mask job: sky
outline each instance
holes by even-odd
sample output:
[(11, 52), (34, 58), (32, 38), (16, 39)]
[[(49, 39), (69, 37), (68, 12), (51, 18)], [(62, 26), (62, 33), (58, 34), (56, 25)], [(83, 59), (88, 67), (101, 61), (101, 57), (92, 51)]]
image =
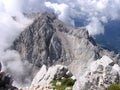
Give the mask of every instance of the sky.
[[(3, 70), (5, 70), (8, 68), (10, 68), (10, 73), (14, 73), (21, 72), (21, 75), (23, 75), (24, 70), (26, 71), (29, 69), (25, 69), (20, 57), (19, 53), (15, 53), (17, 52), (13, 50), (5, 50), (8, 48), (12, 45), (13, 42), (19, 35), (24, 29), (27, 26), (31, 23), (32, 23), (32, 20), (25, 17), (23, 13), (29, 13), (38, 12), (51, 11), (57, 14), (59, 19), (61, 20), (68, 25), (74, 27), (79, 26), (79, 23), (76, 24), (76, 22), (80, 22), (79, 20), (83, 20), (82, 21), (82, 25), (86, 27), (90, 35), (95, 36), (93, 35), (97, 35), (104, 34), (105, 30), (105, 24), (106, 24), (112, 21), (119, 20), (120, 20), (120, 0), (0, 0), (0, 59), (4, 67)], [(12, 67), (15, 62), (15, 64), (17, 63), (18, 65), (14, 65), (14, 67)], [(5, 64), (8, 62), (10, 62), (9, 64)], [(17, 69), (17, 72), (15, 69), (14, 68), (18, 68)], [(16, 74), (16, 78), (18, 76), (20, 76)], [(21, 68), (19, 69), (18, 66), (23, 68)], [(15, 16), (16, 20), (14, 18)]]
[(95, 35), (99, 34), (104, 33), (104, 23), (108, 23), (110, 21), (116, 20), (120, 19), (120, 0), (73, 0), (75, 1), (71, 0), (0, 0), (0, 11), (3, 12), (4, 12), (10, 15), (22, 17), (22, 15), (20, 15), (24, 12), (26, 13), (37, 12), (41, 12), (50, 10), (54, 12), (58, 15), (60, 20), (61, 20), (69, 25), (73, 26), (77, 26), (75, 24), (75, 18), (84, 19), (84, 24), (88, 30), (90, 34), (91, 35)]

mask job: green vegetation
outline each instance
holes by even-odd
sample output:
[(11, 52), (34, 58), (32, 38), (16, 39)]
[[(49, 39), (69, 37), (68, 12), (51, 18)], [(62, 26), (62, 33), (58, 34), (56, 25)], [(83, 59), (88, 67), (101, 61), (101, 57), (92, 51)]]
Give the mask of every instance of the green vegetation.
[(108, 88), (108, 90), (120, 90), (120, 84), (111, 84)]
[[(74, 85), (75, 81), (70, 78), (64, 78), (66, 79), (54, 80), (50, 83), (56, 88), (54, 89), (61, 90), (65, 90), (66, 87), (72, 87)], [(56, 85), (57, 82), (61, 82), (61, 85), (59, 86)]]

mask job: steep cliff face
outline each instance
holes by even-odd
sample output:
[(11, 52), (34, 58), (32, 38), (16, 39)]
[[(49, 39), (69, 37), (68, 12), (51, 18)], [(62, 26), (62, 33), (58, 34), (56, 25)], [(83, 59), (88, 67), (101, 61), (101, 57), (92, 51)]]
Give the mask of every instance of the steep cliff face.
[[(27, 60), (31, 63), (36, 64), (34, 65), (40, 66), (44, 64), (48, 65), (46, 66), (52, 65), (56, 63), (65, 64), (69, 64), (71, 61), (76, 60), (80, 60), (78, 59), (84, 57), (84, 55), (87, 56), (83, 59), (87, 59), (91, 57), (99, 58), (99, 55), (97, 55), (98, 50), (97, 49), (94, 41), (88, 34), (87, 30), (86, 30), (83, 28), (79, 28), (75, 29), (66, 27), (65, 24), (58, 20), (55, 14), (51, 13), (44, 13), (39, 15), (38, 16), (30, 26), (26, 28), (27, 29), (23, 32), (21, 34), (15, 41), (12, 47), (13, 49), (17, 50), (21, 54), (22, 60)], [(81, 57), (77, 55), (80, 55), (83, 54)], [(89, 53), (89, 55), (87, 54), (85, 53)]]
[[(57, 16), (53, 13), (49, 13), (45, 12), (47, 13), (37, 14), (32, 24), (26, 28), (14, 42), (12, 48), (18, 51), (20, 54), (22, 58), (22, 60), (27, 60), (31, 63), (35, 65), (40, 67), (44, 64), (48, 66), (50, 66), (54, 64), (62, 64), (69, 65), (71, 70), (76, 73), (78, 68), (78, 70), (83, 70), (88, 66), (90, 62), (96, 60), (100, 58), (104, 55), (107, 55), (111, 57), (109, 58), (114, 58), (113, 60), (116, 60), (116, 63), (118, 59), (115, 59), (120, 57), (119, 56), (118, 54), (117, 58), (115, 54), (101, 48), (97, 46), (95, 42), (91, 36), (89, 36), (88, 32), (85, 28), (81, 27), (82, 28), (77, 28), (67, 27), (64, 23), (57, 19)], [(83, 71), (78, 71), (81, 72)]]
[[(67, 27), (64, 23), (59, 20), (58, 20), (56, 15), (52, 13), (44, 13), (36, 16), (32, 24), (23, 31), (20, 35), (14, 42), (12, 48), (12, 49), (17, 50), (20, 54), (22, 58), (23, 62), (25, 60), (27, 60), (34, 65), (41, 67), (44, 63), (47, 67), (58, 64), (62, 64), (67, 65), (69, 69), (73, 74), (77, 78), (75, 79), (80, 80), (80, 78), (78, 77), (85, 76), (85, 71), (87, 72), (91, 63), (92, 62), (98, 60), (104, 56), (105, 55), (112, 59), (114, 63), (119, 64), (119, 59), (120, 55), (119, 54), (117, 55), (112, 52), (110, 52), (101, 48), (98, 46), (97, 45), (94, 40), (90, 35), (89, 37), (88, 31), (83, 27), (77, 28)], [(104, 74), (103, 72), (102, 76)], [(87, 78), (86, 81), (88, 81)], [(78, 86), (73, 86), (76, 87)]]
[(62, 45), (61, 38), (59, 38), (60, 34), (67, 31), (66, 26), (65, 28), (63, 24), (58, 24), (61, 23), (58, 19), (57, 21), (56, 15), (52, 13), (44, 13), (40, 15), (39, 15), (29, 27), (23, 32), (21, 34), (19, 38), (15, 40), (13, 47), (16, 50), (20, 52), (22, 59), (23, 60), (27, 60), (31, 63), (36, 64), (34, 65), (40, 66), (44, 64), (46, 64), (48, 66), (53, 64), (54, 63), (61, 62), (61, 63), (66, 61), (69, 60), (70, 56), (67, 56), (65, 50), (64, 46), (63, 48)]

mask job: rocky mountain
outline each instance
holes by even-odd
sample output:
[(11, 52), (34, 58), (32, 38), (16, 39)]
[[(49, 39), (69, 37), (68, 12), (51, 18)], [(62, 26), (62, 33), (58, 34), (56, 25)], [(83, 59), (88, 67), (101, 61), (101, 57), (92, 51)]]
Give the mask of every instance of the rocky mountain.
[[(88, 32), (84, 27), (76, 28), (66, 26), (63, 22), (60, 21), (54, 13), (49, 13), (45, 12), (47, 13), (38, 14), (35, 18), (32, 24), (26, 28), (14, 42), (12, 46), (12, 49), (17, 50), (20, 54), (22, 58), (23, 61), (26, 60), (38, 67), (42, 67), (43, 64), (47, 66), (45, 67), (48, 68), (53, 65), (59, 64), (64, 65), (66, 65), (70, 71), (75, 76), (77, 80), (73, 88), (73, 90), (81, 90), (87, 86), (85, 85), (89, 85), (90, 86), (84, 90), (99, 90), (98, 88), (101, 87), (100, 84), (101, 83), (107, 86), (111, 84), (112, 83), (118, 83), (119, 79), (119, 71), (110, 70), (115, 66), (113, 64), (117, 65), (117, 69), (119, 69), (119, 63), (120, 55), (110, 51), (103, 49), (97, 45), (93, 38), (90, 36)], [(110, 73), (110, 76), (109, 75), (107, 76), (112, 78), (111, 81), (108, 77), (106, 81), (111, 82), (106, 84), (107, 83), (100, 80), (106, 80), (106, 76), (102, 78), (101, 78), (103, 75), (108, 75), (105, 73)], [(84, 79), (83, 87), (80, 88), (81, 84), (82, 81), (80, 77), (83, 77)], [(38, 80), (44, 81), (44, 77), (40, 77)], [(46, 73), (46, 68), (43, 73), (41, 75)], [(116, 76), (118, 80), (118, 81), (115, 80), (117, 79), (113, 77)], [(91, 66), (93, 70), (89, 70), (90, 68)], [(96, 86), (92, 88), (91, 87), (91, 86)], [(89, 77), (91, 78), (89, 80), (88, 76)], [(94, 84), (93, 80), (94, 81), (96, 82)], [(93, 83), (89, 83), (89, 81), (91, 82)], [(38, 84), (41, 83), (40, 81)], [(97, 72), (96, 73), (96, 74), (93, 73)], [(111, 74), (112, 71), (113, 74)]]
[(70, 54), (69, 53), (69, 50), (67, 50), (68, 53), (66, 53), (66, 48), (62, 45), (64, 39), (65, 38), (60, 36), (63, 35), (62, 32), (67, 32), (67, 28), (62, 24), (60, 24), (61, 22), (57, 19), (55, 14), (51, 13), (43, 13), (45, 14), (40, 14), (28, 28), (22, 33), (21, 34), (19, 38), (14, 42), (13, 48), (21, 53), (22, 60), (28, 60), (29, 62), (34, 64), (40, 67), (44, 64), (48, 66), (52, 65), (54, 63), (61, 62), (59, 63), (70, 61), (70, 55), (67, 56), (66, 54)]

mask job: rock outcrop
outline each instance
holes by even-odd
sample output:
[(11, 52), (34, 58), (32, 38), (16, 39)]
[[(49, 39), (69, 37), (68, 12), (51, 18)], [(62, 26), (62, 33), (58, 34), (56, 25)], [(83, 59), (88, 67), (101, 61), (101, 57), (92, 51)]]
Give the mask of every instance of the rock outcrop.
[(81, 76), (79, 78), (76, 82), (73, 88), (73, 90), (107, 90), (107, 87), (112, 84), (115, 83), (119, 84), (120, 82), (120, 69), (119, 65), (113, 62), (113, 60), (112, 60), (108, 57), (107, 56), (103, 56), (102, 58), (96, 61), (94, 61), (89, 65), (89, 69)]
[(47, 71), (47, 67), (44, 65), (43, 65), (38, 73), (37, 73), (32, 82), (32, 86), (44, 86), (50, 84), (51, 81), (55, 80), (59, 80), (63, 78), (68, 78), (73, 76), (71, 72), (70, 72), (66, 66), (58, 65), (53, 66), (49, 68), (48, 69)]
[[(47, 67), (46, 65), (43, 65), (34, 78), (32, 82), (30, 87), (25, 87), (18, 90), (55, 90), (55, 88), (54, 84), (57, 86), (59, 86), (63, 87), (60, 85), (70, 83), (70, 86), (67, 87), (66, 85), (66, 90), (73, 90), (69, 88), (72, 88), (73, 84), (72, 86), (73, 83), (74, 85), (75, 79), (71, 72), (69, 71), (67, 66), (59, 65), (52, 66), (48, 68)], [(56, 82), (56, 85), (55, 83), (51, 83), (54, 82)], [(70, 82), (65, 81), (67, 80)], [(64, 83), (63, 81), (64, 79)], [(71, 81), (72, 79), (72, 83)], [(63, 82), (60, 82), (61, 81)]]
[(13, 81), (12, 76), (11, 78), (9, 74), (8, 76), (5, 72), (1, 72), (1, 67), (2, 69), (1, 64), (0, 62), (0, 90), (19, 90), (17, 88), (12, 85)]

